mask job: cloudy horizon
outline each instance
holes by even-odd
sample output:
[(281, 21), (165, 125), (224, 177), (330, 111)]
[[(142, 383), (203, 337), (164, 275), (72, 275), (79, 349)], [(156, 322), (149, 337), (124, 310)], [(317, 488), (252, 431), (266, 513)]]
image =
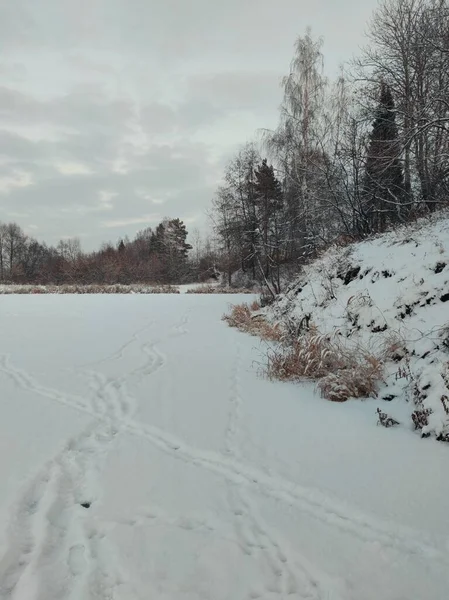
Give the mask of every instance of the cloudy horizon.
[(35, 238), (54, 244), (61, 238), (78, 237), (86, 251), (125, 236), (133, 237), (139, 229), (157, 224), (164, 216), (183, 219), (189, 229), (206, 230), (206, 213), (228, 158), (260, 128), (276, 126), (281, 96), (280, 80), (289, 70), (295, 40), (310, 25), (315, 36), (323, 36), (327, 74), (334, 75), (341, 63), (357, 53), (376, 0), (359, 3), (319, 0), (312, 5), (304, 0), (279, 0), (276, 6), (266, 1), (230, 0), (226, 3), (204, 0), (167, 0), (163, 2), (138, 0), (42, 0), (38, 3), (25, 0), (0, 0), (0, 37), (2, 48), (0, 63), (0, 222), (14, 221)]

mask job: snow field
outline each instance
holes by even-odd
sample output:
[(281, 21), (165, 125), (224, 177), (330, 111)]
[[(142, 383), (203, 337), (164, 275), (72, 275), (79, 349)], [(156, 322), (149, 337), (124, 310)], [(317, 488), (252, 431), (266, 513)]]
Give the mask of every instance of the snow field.
[(445, 599), (449, 580), (449, 516), (448, 511), (447, 448), (430, 440), (423, 441), (406, 429), (390, 431), (376, 426), (371, 416), (380, 400), (335, 405), (319, 398), (312, 385), (277, 384), (257, 375), (265, 347), (255, 339), (230, 329), (219, 319), (230, 301), (247, 301), (249, 297), (209, 296), (47, 296), (3, 296), (0, 315), (0, 482), (0, 598), (20, 600), (101, 599), (242, 599), (270, 598), (356, 600), (412, 598)]

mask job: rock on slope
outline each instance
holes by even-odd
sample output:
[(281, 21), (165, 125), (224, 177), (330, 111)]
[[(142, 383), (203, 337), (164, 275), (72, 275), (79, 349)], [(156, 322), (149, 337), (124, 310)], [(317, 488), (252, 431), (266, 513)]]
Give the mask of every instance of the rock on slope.
[(378, 397), (390, 402), (385, 409), (394, 414), (400, 404), (408, 403), (410, 419), (406, 425), (420, 432), (423, 437), (434, 435), (440, 440), (449, 441), (449, 215), (440, 214), (429, 220), (421, 220), (414, 224), (344, 248), (332, 247), (318, 259), (303, 268), (299, 276), (269, 310), (270, 317), (279, 320), (288, 320), (298, 325), (306, 319), (323, 333), (338, 335), (348, 346), (379, 354), (382, 348), (393, 344), (396, 349), (386, 362), (384, 381), (378, 383)]

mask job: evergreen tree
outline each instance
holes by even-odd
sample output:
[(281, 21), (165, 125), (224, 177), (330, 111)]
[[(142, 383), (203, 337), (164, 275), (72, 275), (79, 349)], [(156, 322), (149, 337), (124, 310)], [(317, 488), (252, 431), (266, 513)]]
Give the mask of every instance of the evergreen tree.
[(188, 253), (192, 248), (192, 246), (186, 242), (188, 234), (185, 224), (180, 219), (176, 218), (169, 221), (166, 225), (166, 234), (167, 242), (171, 250), (178, 260), (183, 260), (187, 259)]
[(282, 188), (280, 183), (275, 176), (273, 166), (269, 166), (265, 158), (255, 172), (255, 200), (257, 220), (260, 234), (260, 251), (262, 255), (264, 274), (265, 278), (269, 278), (271, 274), (277, 273), (276, 280), (279, 279), (280, 245), (280, 231), (279, 214), (282, 207)]
[(166, 219), (159, 224), (151, 236), (149, 244), (149, 253), (157, 258), (160, 265), (161, 277), (165, 282), (172, 283), (179, 282), (185, 274), (187, 269), (187, 259), (188, 253), (192, 246), (186, 242), (188, 233), (185, 224), (179, 219)]
[(365, 222), (363, 228), (366, 232), (383, 231), (388, 223), (395, 222), (402, 219), (404, 210), (404, 178), (400, 155), (400, 148), (394, 100), (388, 84), (382, 83), (379, 104), (377, 110), (370, 137), (366, 166), (364, 189), (365, 203)]

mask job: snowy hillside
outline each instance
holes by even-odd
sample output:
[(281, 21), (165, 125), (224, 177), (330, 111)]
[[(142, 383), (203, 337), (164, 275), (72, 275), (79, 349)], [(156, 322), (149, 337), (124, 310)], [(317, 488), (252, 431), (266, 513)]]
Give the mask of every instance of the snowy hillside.
[[(301, 325), (312, 324), (323, 334), (337, 335), (346, 346), (379, 355), (388, 347), (391, 353), (386, 361), (384, 381), (378, 385), (377, 397), (385, 401), (382, 409), (406, 426), (420, 431), (423, 436), (436, 435), (440, 440), (449, 441), (449, 217), (442, 215), (430, 221), (422, 220), (412, 226), (343, 248), (333, 246), (319, 259), (304, 268), (299, 278), (290, 285), (287, 291), (269, 310), (269, 314), (276, 319), (288, 320), (301, 330)], [(404, 401), (408, 408), (404, 412)]]

